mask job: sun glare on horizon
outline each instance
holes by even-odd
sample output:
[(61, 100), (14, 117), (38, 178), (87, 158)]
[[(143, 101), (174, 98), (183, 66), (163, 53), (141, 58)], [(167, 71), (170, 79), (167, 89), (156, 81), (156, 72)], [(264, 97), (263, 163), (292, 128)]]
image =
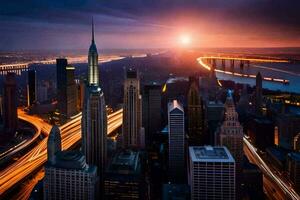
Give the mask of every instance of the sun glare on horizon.
[(191, 42), (191, 37), (188, 35), (181, 35), (180, 38), (180, 43), (185, 46), (189, 45)]

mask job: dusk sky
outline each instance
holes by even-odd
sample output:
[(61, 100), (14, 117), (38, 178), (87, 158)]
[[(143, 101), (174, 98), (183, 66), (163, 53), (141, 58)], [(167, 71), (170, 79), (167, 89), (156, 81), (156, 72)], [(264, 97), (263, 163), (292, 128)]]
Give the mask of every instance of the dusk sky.
[(124, 48), (170, 48), (178, 46), (178, 40), (183, 34), (191, 38), (191, 46), (198, 47), (300, 47), (300, 0), (294, 0), (63, 0), (1, 0), (0, 7), (0, 50), (47, 49), (85, 49), (90, 45), (91, 19), (94, 18), (95, 24), (97, 46), (101, 49)]

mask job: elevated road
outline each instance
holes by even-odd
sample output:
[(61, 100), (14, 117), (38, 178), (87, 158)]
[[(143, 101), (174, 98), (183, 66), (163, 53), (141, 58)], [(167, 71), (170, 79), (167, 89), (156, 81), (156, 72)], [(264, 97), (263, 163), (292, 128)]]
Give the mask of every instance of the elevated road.
[(289, 63), (290, 61), (285, 59), (281, 59), (265, 58), (252, 58), (244, 57), (240, 56), (242, 57), (226, 56), (204, 56), (200, 58), (205, 59), (209, 59), (226, 60), (233, 60), (242, 61), (259, 62), (263, 62), (280, 63)]
[(10, 158), (20, 151), (26, 148), (36, 141), (36, 140), (40, 135), (43, 132), (48, 134), (51, 128), (51, 125), (50, 125), (38, 117), (36, 116), (26, 114), (22, 109), (18, 109), (18, 118), (29, 123), (35, 128), (35, 132), (32, 138), (24, 141), (18, 145), (0, 154), (0, 162), (2, 162), (2, 161)]
[[(31, 174), (42, 166), (46, 162), (47, 158), (47, 141), (48, 137), (45, 137), (41, 142), (30, 151), (23, 156), (4, 170), (0, 171), (0, 197), (7, 191), (13, 187), (19, 182)], [(67, 149), (78, 142), (81, 138), (81, 115), (78, 116), (60, 127), (61, 131), (62, 143), (62, 148)], [(122, 125), (122, 118), (123, 110), (121, 109), (108, 116), (108, 135)], [(36, 124), (40, 129), (45, 131), (49, 136), (50, 128), (52, 127), (44, 126), (45, 122), (41, 124)], [(39, 123), (36, 120), (35, 123)]]
[[(217, 72), (227, 74), (240, 77), (251, 78), (255, 79), (256, 78), (256, 74), (251, 74), (239, 73), (231, 71), (224, 70), (218, 69), (214, 69), (216, 73)], [(207, 58), (217, 58), (222, 59), (225, 57), (199, 57), (198, 59), (197, 57), (197, 62), (204, 68), (210, 71), (211, 69), (211, 68), (204, 60)], [(278, 78), (267, 77), (263, 77), (264, 80), (267, 81), (275, 82), (279, 83), (288, 84), (289, 82), (289, 80)], [(279, 61), (281, 60), (271, 60), (265, 59), (267, 60), (261, 59), (251, 59), (254, 60), (260, 60), (260, 62), (284, 62), (282, 63), (289, 62), (285, 60)], [(270, 70), (274, 70), (271, 68), (266, 68), (266, 69)], [(242, 59), (241, 57), (240, 59)]]
[[(257, 150), (248, 140), (245, 135), (243, 139), (245, 147), (246, 148), (244, 152), (248, 158), (258, 166), (264, 175), (264, 186), (266, 190), (267, 190), (268, 195), (271, 195), (268, 191), (271, 191), (267, 188), (271, 187), (274, 191), (272, 198), (280, 199), (284, 199), (288, 198), (294, 200), (299, 200), (300, 198), (300, 197), (289, 184), (289, 183), (285, 182), (279, 175), (273, 172), (263, 160), (257, 152)], [(276, 191), (277, 188), (281, 190), (283, 192)], [(283, 196), (284, 198), (281, 197)]]

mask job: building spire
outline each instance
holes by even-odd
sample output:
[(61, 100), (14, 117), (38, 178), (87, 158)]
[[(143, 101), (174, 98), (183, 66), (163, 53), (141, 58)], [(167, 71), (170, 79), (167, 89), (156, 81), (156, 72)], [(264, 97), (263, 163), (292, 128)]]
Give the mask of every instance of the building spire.
[(92, 16), (92, 43), (94, 43), (94, 21)]

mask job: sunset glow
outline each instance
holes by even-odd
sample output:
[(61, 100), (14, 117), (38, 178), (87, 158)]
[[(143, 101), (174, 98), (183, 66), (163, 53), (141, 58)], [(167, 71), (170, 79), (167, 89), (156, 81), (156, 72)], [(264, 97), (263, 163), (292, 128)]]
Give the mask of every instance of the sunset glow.
[(180, 41), (182, 45), (186, 46), (190, 44), (191, 43), (191, 39), (189, 35), (183, 35), (180, 37)]

